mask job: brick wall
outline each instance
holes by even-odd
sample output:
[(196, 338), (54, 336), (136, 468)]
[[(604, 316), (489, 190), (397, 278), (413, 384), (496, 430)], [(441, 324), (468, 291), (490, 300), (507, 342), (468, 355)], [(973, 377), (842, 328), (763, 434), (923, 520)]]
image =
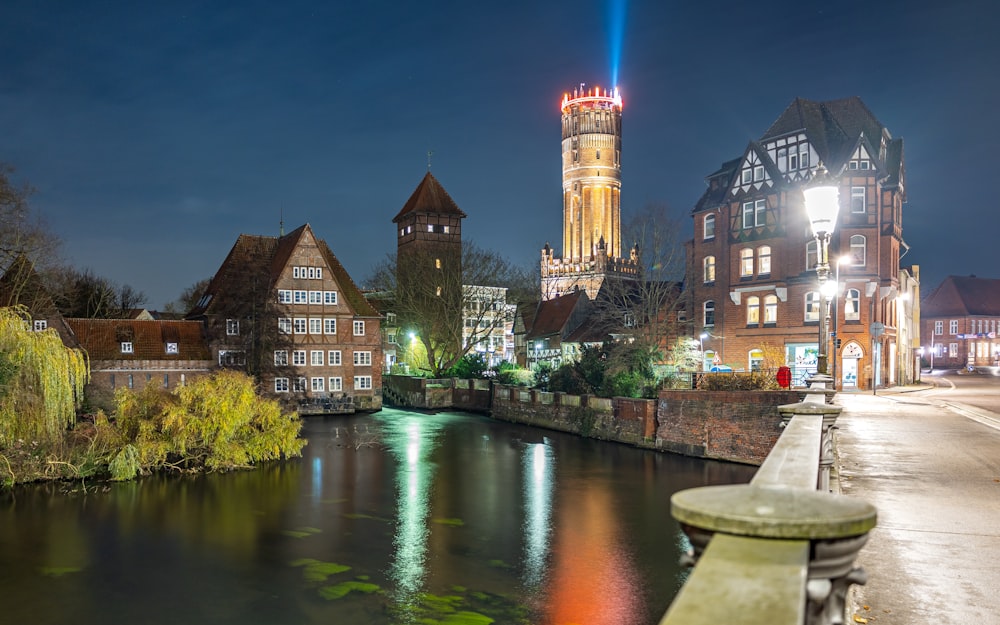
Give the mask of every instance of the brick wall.
[(663, 450), (686, 455), (760, 465), (781, 434), (781, 419), (776, 406), (799, 402), (797, 393), (790, 391), (699, 391), (665, 390), (660, 393), (657, 404), (656, 447)]

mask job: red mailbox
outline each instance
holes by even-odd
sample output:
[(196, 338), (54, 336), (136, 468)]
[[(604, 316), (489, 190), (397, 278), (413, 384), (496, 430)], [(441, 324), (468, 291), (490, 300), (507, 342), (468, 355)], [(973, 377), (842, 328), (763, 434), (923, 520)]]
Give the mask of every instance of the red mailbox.
[(791, 380), (791, 369), (787, 366), (780, 366), (777, 371), (776, 376), (776, 380), (781, 388), (790, 388)]

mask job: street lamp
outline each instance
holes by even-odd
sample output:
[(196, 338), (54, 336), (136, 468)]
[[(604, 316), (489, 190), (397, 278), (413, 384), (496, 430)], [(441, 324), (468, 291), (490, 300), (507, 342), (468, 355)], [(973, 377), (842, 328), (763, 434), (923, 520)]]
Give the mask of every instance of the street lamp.
[[(834, 264), (834, 268), (835, 274), (832, 313), (832, 325), (834, 336), (839, 338), (838, 322), (840, 305), (840, 295), (845, 291), (839, 279), (839, 267), (851, 261), (851, 257), (845, 255), (837, 258)], [(834, 341), (833, 365), (832, 369), (834, 381), (834, 389), (836, 389), (837, 370), (839, 358), (836, 346), (836, 341)]]
[(835, 181), (831, 180), (825, 167), (820, 163), (811, 181), (803, 188), (804, 205), (813, 235), (817, 243), (817, 276), (819, 283), (819, 328), (817, 362), (817, 374), (827, 375), (827, 334), (826, 321), (828, 304), (823, 292), (830, 270), (828, 254), (829, 241), (836, 225), (839, 208), (839, 191)]

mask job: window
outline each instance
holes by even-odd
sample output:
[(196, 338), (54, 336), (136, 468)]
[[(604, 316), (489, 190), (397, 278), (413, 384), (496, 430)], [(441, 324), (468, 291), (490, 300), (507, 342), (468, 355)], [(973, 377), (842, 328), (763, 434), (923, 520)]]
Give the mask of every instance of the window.
[(311, 390), (314, 392), (325, 392), (325, 379), (322, 377), (312, 377), (311, 380)]
[(942, 335), (943, 333), (943, 321), (939, 320), (934, 322), (934, 334), (937, 335)]
[(353, 356), (354, 366), (371, 366), (372, 362), (371, 357), (372, 355), (370, 351), (354, 351)]
[(300, 377), (294, 379), (292, 383), (292, 392), (305, 392), (306, 388), (306, 378)]
[(43, 331), (47, 329), (47, 320), (35, 320), (33, 323), (33, 327), (34, 331), (38, 332)]
[(759, 325), (760, 317), (760, 299), (756, 296), (747, 297), (747, 325)]
[(715, 308), (714, 301), (710, 300), (703, 303), (703, 325), (706, 327), (713, 327), (715, 324)]
[(310, 366), (323, 366), (324, 362), (324, 351), (320, 350), (314, 350), (310, 352)]
[(748, 184), (752, 182), (752, 176), (753, 174), (751, 168), (744, 168), (741, 173), (741, 184)]
[(163, 377), (163, 388), (167, 389), (168, 387), (169, 389), (169, 374), (164, 374)]
[(372, 376), (354, 376), (354, 386), (355, 390), (372, 390)]
[(761, 165), (756, 165), (753, 170), (753, 177), (754, 181), (764, 181), (764, 167)]
[(343, 390), (341, 377), (330, 377), (328, 381), (330, 386), (328, 387), (330, 392), (338, 392)]
[(326, 305), (336, 305), (338, 302), (337, 291), (323, 291), (324, 299), (323, 303)]
[(818, 322), (819, 318), (820, 296), (818, 292), (808, 292), (805, 296), (805, 311), (804, 320), (807, 322)]
[(715, 214), (710, 214), (705, 216), (704, 220), (703, 231), (703, 238), (706, 240), (714, 239), (715, 233)]
[(308, 292), (304, 290), (295, 290), (293, 293), (293, 304), (306, 304), (308, 301)]
[(339, 350), (330, 350), (328, 353), (328, 362), (329, 366), (341, 366), (342, 362), (341, 351)]
[(336, 334), (337, 331), (336, 326), (336, 319), (332, 318), (323, 318), (323, 334)]
[(765, 325), (776, 325), (777, 319), (777, 313), (778, 299), (776, 295), (769, 295), (764, 297), (764, 321)]
[(864, 235), (852, 235), (850, 238), (850, 251), (851, 265), (856, 266), (864, 266), (866, 262), (866, 239)]
[(865, 213), (867, 209), (866, 204), (866, 188), (863, 186), (853, 186), (851, 189), (851, 213)]
[(279, 333), (284, 334), (292, 334), (292, 327), (293, 326), (291, 318), (278, 318), (278, 329)]
[(353, 336), (365, 336), (365, 321), (353, 321)]
[(288, 350), (274, 350), (274, 366), (288, 366)]
[(309, 334), (323, 334), (323, 319), (319, 318), (309, 318), (308, 322)]
[(747, 229), (765, 225), (766, 217), (766, 200), (762, 199), (743, 203), (742, 212), (742, 225), (743, 229)]
[(121, 353), (126, 354), (133, 354), (133, 342), (121, 342)]
[(949, 332), (952, 336), (958, 334), (958, 320), (949, 320)]
[(133, 374), (128, 374), (127, 379), (127, 385), (129, 389), (135, 388), (134, 387), (134, 381)]
[(442, 288), (441, 286), (437, 286), (436, 291), (436, 296), (440, 297), (442, 293)]
[(278, 303), (285, 304), (292, 304), (292, 290), (278, 289)]
[(957, 357), (958, 355), (958, 343), (950, 343), (949, 346), (949, 356), (953, 358)]
[(304, 318), (295, 318), (293, 321), (293, 329), (295, 334), (307, 334), (307, 320)]
[(179, 347), (178, 343), (174, 342), (167, 342), (165, 345), (165, 350), (166, 354), (179, 354)]
[(239, 319), (226, 319), (226, 334), (229, 336), (239, 336)]
[(308, 303), (318, 305), (323, 303), (323, 291), (308, 291)]
[(219, 366), (244, 366), (246, 363), (246, 353), (242, 350), (219, 350)]
[(301, 275), (300, 267), (296, 266), (294, 267), (293, 268), (293, 279), (298, 279), (302, 276)]
[(442, 263), (440, 258), (435, 258), (435, 269), (441, 269), (442, 267)]
[(760, 246), (757, 250), (758, 275), (769, 275), (771, 268), (771, 248), (768, 246)]
[(305, 366), (306, 362), (306, 350), (295, 350), (291, 353), (293, 358), (292, 363), (295, 366)]
[(390, 331), (392, 332), (387, 332), (387, 343), (393, 345), (397, 344), (396, 336), (396, 332), (394, 331)]
[(289, 392), (289, 385), (288, 378), (281, 377), (275, 378), (274, 385), (274, 390), (276, 393), (285, 392)]
[(817, 242), (814, 239), (807, 242), (806, 247), (806, 270), (814, 270), (818, 264)]
[(706, 256), (703, 261), (704, 283), (711, 283), (715, 281), (715, 256)]
[(844, 317), (846, 321), (860, 321), (860, 291), (856, 289), (847, 289), (845, 292)]
[(741, 277), (753, 277), (754, 257), (754, 251), (750, 248), (744, 248), (740, 250), (740, 273)]

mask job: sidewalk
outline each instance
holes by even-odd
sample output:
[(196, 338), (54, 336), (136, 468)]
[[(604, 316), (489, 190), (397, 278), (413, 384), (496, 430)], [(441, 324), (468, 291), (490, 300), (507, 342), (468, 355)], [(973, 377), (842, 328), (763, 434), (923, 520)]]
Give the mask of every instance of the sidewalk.
[(905, 393), (913, 387), (879, 390), (878, 395), (859, 393), (839, 393), (834, 402), (843, 407), (835, 437), (837, 483), (844, 496), (864, 498), (878, 509), (878, 523), (857, 561), (868, 573), (868, 584), (854, 589), (854, 622), (867, 622), (873, 625), (909, 625), (927, 623), (955, 623), (1000, 624), (1000, 416), (981, 410), (964, 414), (942, 404)]

